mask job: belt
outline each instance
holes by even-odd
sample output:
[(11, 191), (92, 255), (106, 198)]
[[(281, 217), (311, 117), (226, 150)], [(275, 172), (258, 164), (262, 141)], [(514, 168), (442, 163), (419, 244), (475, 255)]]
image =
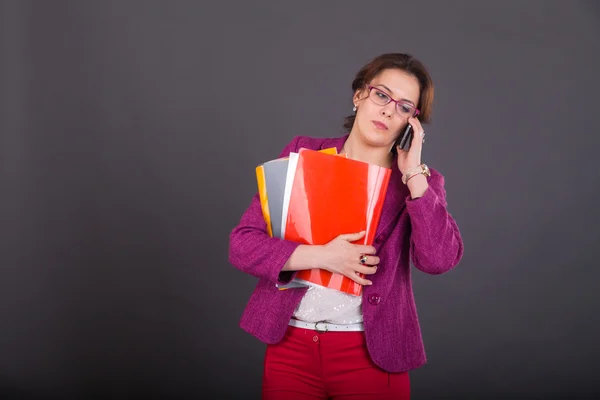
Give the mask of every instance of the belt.
[(315, 323), (303, 321), (291, 318), (289, 324), (289, 325), (294, 326), (299, 328), (308, 329), (314, 330), (319, 332), (336, 331), (364, 331), (364, 325), (362, 322), (358, 323), (348, 324), (336, 324), (320, 321)]

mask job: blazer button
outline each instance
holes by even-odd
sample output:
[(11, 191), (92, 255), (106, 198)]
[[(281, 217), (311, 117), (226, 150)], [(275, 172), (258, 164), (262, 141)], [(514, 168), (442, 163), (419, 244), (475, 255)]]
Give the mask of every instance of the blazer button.
[(377, 294), (373, 294), (368, 297), (368, 302), (373, 305), (376, 305), (380, 303), (381, 299), (381, 297)]

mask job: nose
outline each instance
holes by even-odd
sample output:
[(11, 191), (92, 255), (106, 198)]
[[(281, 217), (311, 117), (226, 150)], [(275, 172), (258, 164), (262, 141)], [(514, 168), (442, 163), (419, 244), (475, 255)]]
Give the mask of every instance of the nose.
[(391, 103), (390, 103), (381, 108), (381, 114), (386, 117), (391, 118), (391, 117), (393, 114), (395, 105)]

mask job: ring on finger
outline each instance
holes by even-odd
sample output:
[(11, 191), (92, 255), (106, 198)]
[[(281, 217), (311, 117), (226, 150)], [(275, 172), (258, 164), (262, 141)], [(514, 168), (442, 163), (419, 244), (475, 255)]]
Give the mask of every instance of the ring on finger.
[(360, 260), (360, 264), (365, 265), (365, 264), (367, 260), (367, 256), (365, 255), (361, 255), (360, 259), (358, 260)]

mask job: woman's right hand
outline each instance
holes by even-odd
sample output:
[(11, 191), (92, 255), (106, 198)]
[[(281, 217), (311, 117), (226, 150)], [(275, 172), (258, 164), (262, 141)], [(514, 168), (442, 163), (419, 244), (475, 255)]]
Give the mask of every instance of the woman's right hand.
[[(343, 275), (362, 285), (371, 285), (372, 281), (359, 277), (358, 272), (367, 275), (374, 274), (380, 261), (379, 257), (375, 256), (376, 249), (373, 246), (356, 244), (350, 243), (365, 237), (365, 231), (357, 233), (340, 235), (325, 245), (321, 247), (320, 268), (335, 273)], [(365, 265), (360, 264), (360, 260), (362, 255), (367, 255)]]

